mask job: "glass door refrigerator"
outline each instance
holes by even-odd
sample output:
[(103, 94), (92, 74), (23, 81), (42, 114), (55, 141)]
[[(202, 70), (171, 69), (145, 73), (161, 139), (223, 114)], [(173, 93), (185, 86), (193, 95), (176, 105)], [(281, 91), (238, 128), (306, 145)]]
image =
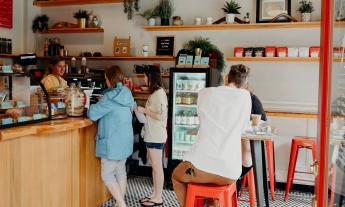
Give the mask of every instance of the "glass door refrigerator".
[(197, 100), (199, 91), (204, 88), (210, 85), (210, 68), (171, 68), (170, 71), (169, 104), (169, 116), (168, 135), (169, 153), (168, 166), (169, 170), (173, 170), (177, 164), (178, 164), (182, 161), (184, 154), (190, 150), (193, 144), (197, 139), (197, 135), (192, 135), (186, 132), (192, 131), (196, 132), (198, 128), (199, 122), (197, 114)]

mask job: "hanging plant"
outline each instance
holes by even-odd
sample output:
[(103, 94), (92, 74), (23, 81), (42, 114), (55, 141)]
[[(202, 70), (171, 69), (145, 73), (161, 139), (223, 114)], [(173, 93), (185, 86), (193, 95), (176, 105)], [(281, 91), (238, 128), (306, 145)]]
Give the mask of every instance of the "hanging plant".
[(49, 17), (46, 15), (40, 15), (42, 16), (37, 16), (34, 20), (32, 25), (32, 29), (34, 33), (38, 32), (42, 32), (48, 30), (48, 25)]
[(187, 42), (183, 45), (183, 48), (190, 51), (194, 51), (196, 47), (197, 48), (201, 48), (201, 51), (202, 49), (204, 55), (212, 53), (217, 53), (217, 68), (221, 73), (224, 69), (225, 65), (224, 54), (220, 51), (216, 45), (212, 44), (209, 38), (197, 37), (193, 40), (191, 40)]
[(131, 20), (133, 17), (135, 11), (139, 11), (139, 0), (123, 0), (124, 11), (127, 15), (128, 20)]

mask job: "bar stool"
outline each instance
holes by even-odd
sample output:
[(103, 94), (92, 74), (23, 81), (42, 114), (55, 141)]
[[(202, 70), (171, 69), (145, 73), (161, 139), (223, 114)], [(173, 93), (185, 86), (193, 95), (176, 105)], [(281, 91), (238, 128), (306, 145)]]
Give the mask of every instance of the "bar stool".
[[(268, 166), (269, 178), (270, 186), (270, 190), (272, 198), (273, 201), (275, 198), (275, 167), (274, 148), (274, 142), (272, 141), (265, 141), (266, 151), (267, 160)], [(242, 182), (242, 186), (245, 187), (248, 181), (249, 174), (248, 174), (246, 175), (245, 175)], [(244, 191), (244, 188), (242, 188), (241, 192), (241, 196)], [(255, 196), (255, 193), (254, 194)]]
[(314, 161), (316, 158), (316, 143), (315, 139), (311, 139), (310, 137), (294, 137), (292, 140), (291, 150), (290, 155), (289, 165), (285, 193), (285, 201), (287, 201), (289, 192), (292, 186), (294, 178), (294, 174), (295, 172), (300, 173), (311, 174), (313, 173), (303, 172), (299, 172), (295, 171), (296, 163), (299, 149), (304, 148), (313, 150), (312, 151), (312, 156)]
[(186, 199), (186, 203), (185, 207), (194, 207), (195, 205), (196, 199), (201, 197), (206, 198), (211, 198), (218, 199), (221, 207), (237, 207), (237, 201), (236, 182), (232, 183), (233, 184), (223, 186), (208, 184), (201, 184), (189, 183), (188, 185)]
[[(243, 184), (248, 182), (249, 198), (250, 207), (254, 207), (256, 206), (255, 204), (256, 200), (255, 198), (256, 194), (255, 189), (255, 184), (254, 171), (252, 167), (248, 172), (243, 178), (242, 185), (242, 189), (240, 195), (241, 196), (245, 189), (245, 186)], [(243, 200), (239, 200), (239, 201), (248, 202), (248, 201)]]

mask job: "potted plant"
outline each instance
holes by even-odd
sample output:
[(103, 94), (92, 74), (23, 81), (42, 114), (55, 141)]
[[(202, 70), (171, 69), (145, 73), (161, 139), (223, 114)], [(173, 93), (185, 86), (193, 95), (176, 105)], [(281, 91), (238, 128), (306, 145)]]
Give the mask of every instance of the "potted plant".
[(169, 0), (160, 0), (159, 4), (155, 9), (156, 13), (161, 19), (161, 24), (162, 26), (169, 25), (170, 23), (170, 19), (172, 15), (173, 11), (173, 6), (171, 1)]
[(309, 1), (303, 0), (299, 2), (300, 6), (298, 10), (297, 11), (301, 12), (302, 16), (302, 21), (305, 22), (310, 22), (311, 20), (311, 14), (314, 10), (314, 9), (313, 5), (311, 1)]
[(78, 10), (78, 12), (74, 13), (74, 18), (76, 18), (77, 19), (79, 28), (86, 28), (86, 21), (88, 20), (89, 16), (89, 15), (88, 11), (84, 10), (80, 10), (82, 9)]
[(127, 15), (128, 20), (131, 20), (133, 17), (133, 15), (135, 11), (139, 11), (139, 0), (123, 0), (124, 11)]
[(157, 15), (156, 16), (156, 12), (155, 9), (149, 9), (140, 14), (139, 15), (144, 18), (147, 19), (149, 27), (150, 26), (155, 26), (156, 24), (156, 19), (155, 19)]
[(225, 13), (227, 14), (226, 17), (226, 22), (229, 24), (231, 24), (235, 22), (234, 19), (235, 21), (235, 16), (236, 14), (240, 14), (239, 9), (241, 8), (239, 4), (233, 0), (229, 1), (231, 2), (226, 2), (223, 8), (222, 8)]

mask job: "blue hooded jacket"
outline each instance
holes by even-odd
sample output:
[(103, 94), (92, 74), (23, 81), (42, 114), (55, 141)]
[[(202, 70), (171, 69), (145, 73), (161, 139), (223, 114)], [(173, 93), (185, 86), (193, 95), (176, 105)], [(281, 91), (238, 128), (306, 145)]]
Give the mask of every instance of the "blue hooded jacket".
[(132, 123), (132, 108), (134, 105), (134, 100), (131, 91), (121, 83), (117, 83), (116, 88), (111, 88), (106, 90), (102, 99), (96, 104), (91, 105), (88, 111), (88, 116), (91, 120), (95, 121), (99, 120), (97, 137), (96, 142), (96, 156), (99, 157), (111, 160), (123, 160), (129, 157), (133, 152), (134, 137)]

